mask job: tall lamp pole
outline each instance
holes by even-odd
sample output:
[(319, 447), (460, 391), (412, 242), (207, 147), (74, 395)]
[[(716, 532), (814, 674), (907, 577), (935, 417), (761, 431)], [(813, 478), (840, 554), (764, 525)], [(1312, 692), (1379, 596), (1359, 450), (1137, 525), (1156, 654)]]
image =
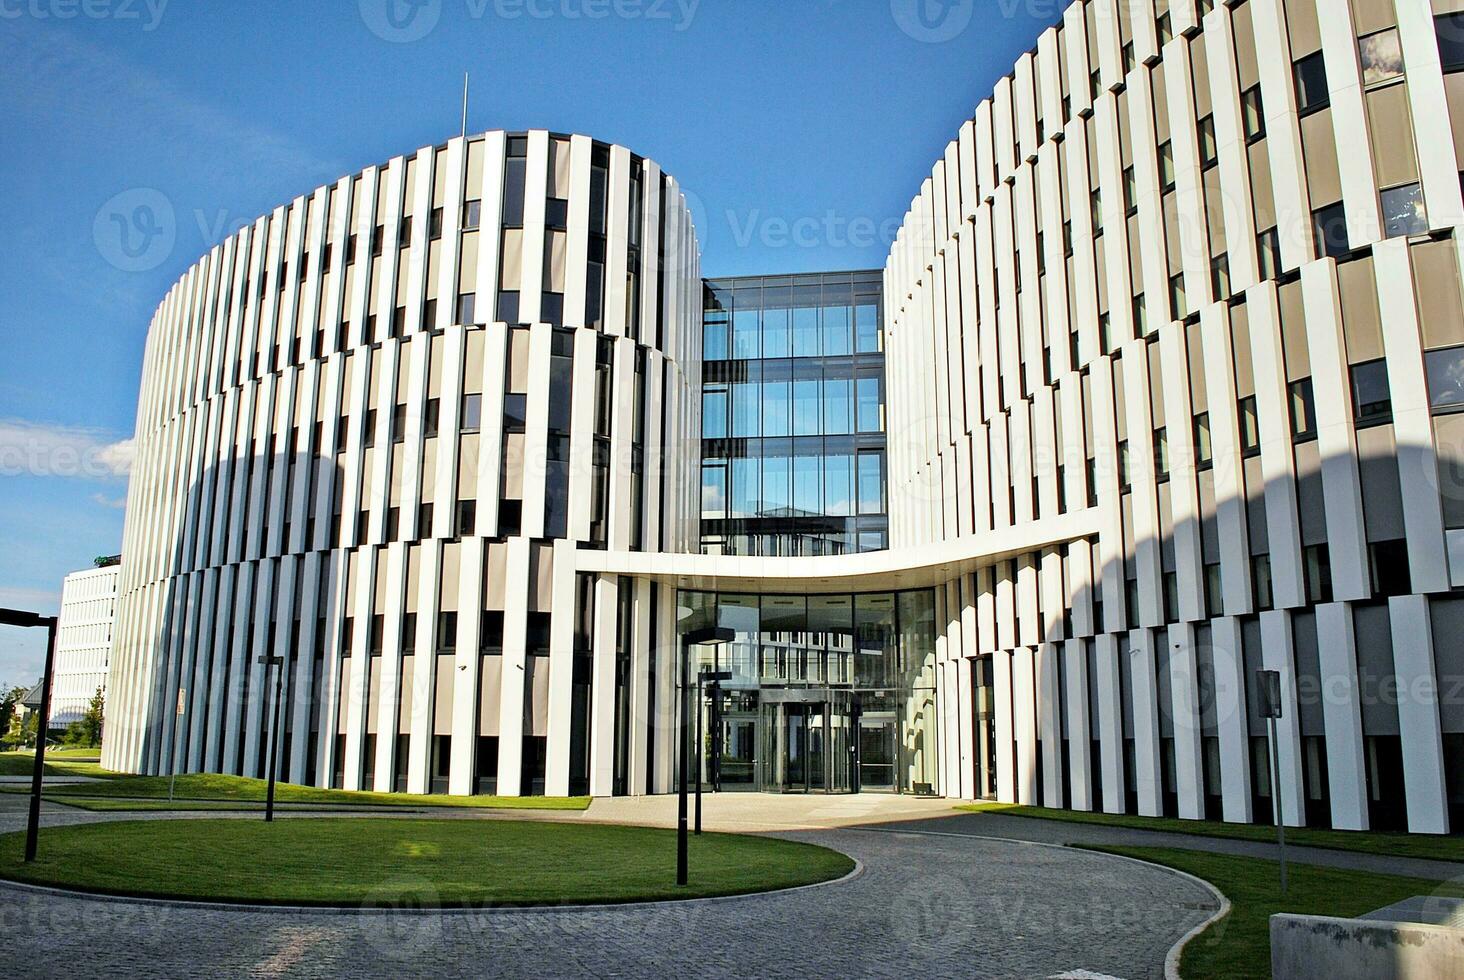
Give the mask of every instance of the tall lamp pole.
[(276, 655), (263, 655), (258, 661), (266, 666), (266, 686), (268, 682), (268, 674), (272, 669), (275, 675), (274, 702), (271, 714), (270, 743), (265, 821), (272, 822), (273, 817), (276, 781), (278, 745), (284, 657)]
[(1281, 773), (1279, 763), (1278, 721), (1282, 716), (1282, 706), (1280, 672), (1273, 670), (1259, 670), (1258, 674), (1260, 686), (1262, 715), (1267, 721), (1271, 755), (1271, 788), (1275, 823), (1277, 831), (1281, 888), (1284, 895), (1288, 890), (1288, 874), (1286, 857)]
[(33, 862), (37, 856), (39, 821), (43, 778), (45, 745), (50, 715), (50, 704), (57, 636), (58, 618), (20, 610), (0, 609), (0, 624), (26, 628), (45, 627), (49, 634), (42, 684), (29, 806), (24, 857), (25, 862)]
[(690, 669), (691, 647), (731, 642), (735, 637), (734, 631), (725, 627), (707, 627), (682, 634), (680, 679), (681, 707), (678, 737), (678, 808), (677, 885), (685, 886), (688, 879), (688, 785), (689, 779), (688, 738), (690, 726), (690, 706), (691, 696)]

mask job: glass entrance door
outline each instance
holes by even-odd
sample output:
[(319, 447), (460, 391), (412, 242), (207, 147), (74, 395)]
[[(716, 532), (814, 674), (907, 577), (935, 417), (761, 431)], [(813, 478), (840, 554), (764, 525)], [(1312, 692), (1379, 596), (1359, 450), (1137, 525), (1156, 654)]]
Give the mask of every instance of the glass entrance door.
[(849, 694), (837, 691), (810, 691), (780, 692), (771, 699), (765, 689), (760, 720), (761, 734), (759, 758), (762, 790), (770, 792), (821, 792), (844, 793), (853, 791), (854, 754)]

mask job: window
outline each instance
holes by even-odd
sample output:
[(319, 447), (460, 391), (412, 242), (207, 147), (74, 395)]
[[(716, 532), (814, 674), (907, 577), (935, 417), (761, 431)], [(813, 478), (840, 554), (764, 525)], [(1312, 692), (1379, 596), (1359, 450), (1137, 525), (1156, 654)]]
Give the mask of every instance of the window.
[(1394, 540), (1376, 542), (1369, 545), (1369, 561), (1372, 591), (1375, 597), (1384, 597), (1405, 595), (1411, 592), (1411, 577), (1406, 538)]
[(1391, 399), (1385, 359), (1379, 359), (1354, 365), (1351, 370), (1351, 380), (1354, 416), (1358, 425), (1377, 424), (1391, 419)]
[(1161, 427), (1154, 430), (1153, 438), (1154, 468), (1157, 482), (1168, 482), (1170, 472), (1169, 447), (1166, 428)]
[(1327, 107), (1330, 99), (1324, 62), (1322, 52), (1319, 51), (1296, 62), (1293, 67), (1298, 112), (1304, 114), (1320, 110)]
[(1134, 328), (1138, 337), (1146, 337), (1149, 332), (1146, 311), (1145, 297), (1142, 293), (1133, 297), (1132, 310)]
[(480, 430), (482, 417), (482, 395), (477, 393), (463, 395), (461, 431), (466, 432), (476, 432)]
[(882, 349), (882, 339), (879, 323), (879, 309), (873, 302), (855, 306), (856, 350), (860, 353), (876, 353)]
[(520, 305), (520, 292), (504, 290), (499, 293), (497, 316), (498, 322), (510, 324), (515, 324), (519, 323)]
[(1304, 577), (1308, 601), (1312, 603), (1325, 603), (1333, 601), (1333, 594), (1328, 546), (1324, 543), (1303, 548)]
[(702, 436), (707, 439), (725, 438), (728, 433), (728, 394), (725, 386), (710, 386), (704, 387), (703, 400)]
[(1221, 254), (1213, 258), (1211, 262), (1211, 283), (1214, 296), (1217, 301), (1227, 299), (1230, 295), (1230, 272), (1227, 254)]
[(1171, 314), (1172, 319), (1183, 319), (1189, 314), (1183, 272), (1172, 275), (1169, 281), (1169, 286)]
[(1244, 397), (1238, 401), (1238, 413), (1241, 447), (1244, 454), (1248, 456), (1257, 454), (1260, 450), (1260, 441), (1256, 400), (1255, 395)]
[(885, 511), (884, 495), (883, 452), (861, 452), (858, 457), (858, 513), (862, 515), (881, 514)]
[(1264, 138), (1265, 134), (1264, 110), (1260, 86), (1256, 85), (1247, 90), (1242, 94), (1241, 103), (1244, 134), (1248, 143)]
[(727, 463), (721, 460), (708, 460), (703, 463), (702, 474), (702, 518), (707, 519), (724, 519), (727, 515)]
[(435, 438), (439, 435), (440, 413), (440, 398), (431, 398), (426, 403), (423, 419), (423, 434), (425, 438)]
[(520, 393), (509, 393), (504, 396), (504, 412), (503, 423), (506, 432), (525, 432), (527, 420), (527, 395)]
[(1118, 443), (1118, 476), (1121, 493), (1131, 490), (1131, 458), (1128, 440), (1123, 440)]
[(1281, 260), (1278, 229), (1273, 227), (1257, 235), (1258, 271), (1261, 280), (1275, 279), (1279, 276), (1281, 268)]
[(708, 361), (726, 359), (728, 355), (728, 320), (726, 312), (713, 312), (707, 314), (704, 320), (703, 358)]
[(1427, 351), (1425, 355), (1425, 360), (1430, 408), (1434, 410), (1447, 409), (1453, 410), (1464, 406), (1464, 345)]
[(1428, 221), (1421, 188), (1417, 182), (1381, 191), (1381, 199), (1385, 234), (1388, 238), (1421, 234), (1428, 231)]
[(462, 220), (463, 230), (474, 230), (480, 228), (482, 204), (481, 200), (470, 200), (463, 205)]
[(1204, 565), (1204, 586), (1206, 613), (1209, 617), (1218, 617), (1224, 615), (1223, 600), (1223, 585), (1221, 564), (1215, 563)]
[(1109, 354), (1113, 349), (1111, 333), (1111, 313), (1107, 310), (1099, 314), (1098, 327), (1098, 334), (1101, 354)]
[(1169, 42), (1173, 37), (1172, 17), (1170, 13), (1167, 11), (1156, 18), (1156, 31), (1159, 45), (1161, 48)]
[(1198, 122), (1198, 138), (1201, 163), (1203, 168), (1207, 169), (1218, 164), (1218, 145), (1213, 116), (1207, 116)]
[(1159, 146), (1159, 167), (1162, 192), (1167, 193), (1175, 189), (1176, 173), (1172, 143), (1167, 141)]
[(857, 427), (860, 433), (883, 431), (880, 398), (880, 378), (859, 378), (856, 383)]
[(1137, 188), (1135, 167), (1131, 166), (1126, 168), (1123, 173), (1123, 197), (1126, 215), (1133, 216), (1137, 211)]
[(1442, 68), (1446, 73), (1464, 69), (1464, 11), (1439, 15), (1435, 19), (1435, 27)]
[(1253, 601), (1256, 611), (1270, 610), (1274, 604), (1271, 567), (1269, 555), (1256, 555), (1251, 558), (1252, 585)]
[(567, 228), (568, 218), (568, 201), (560, 198), (549, 198), (546, 202), (546, 210), (545, 223), (547, 228), (563, 230)]
[(1317, 209), (1313, 214), (1313, 228), (1317, 252), (1322, 256), (1344, 257), (1350, 249), (1345, 211), (1342, 202)]
[(457, 537), (472, 537), (476, 531), (476, 500), (463, 500), (458, 503), (457, 520)]
[(760, 355), (760, 310), (756, 308), (748, 309), (739, 308), (734, 311), (732, 323), (733, 327), (733, 357), (740, 359), (757, 359)]
[(471, 325), (476, 323), (476, 295), (472, 293), (462, 293), (458, 298), (456, 324)]
[(1103, 226), (1102, 203), (1101, 191), (1096, 190), (1092, 192), (1090, 199), (1091, 209), (1091, 220), (1095, 236), (1103, 234)]
[(434, 209), (431, 213), (429, 221), (429, 233), (431, 238), (435, 240), (441, 238), (443, 233), (444, 217), (444, 209), (439, 207)]
[(1364, 85), (1369, 86), (1401, 77), (1404, 71), (1402, 50), (1397, 29), (1393, 28), (1375, 33), (1359, 39), (1358, 45)]
[(1206, 469), (1213, 466), (1213, 454), (1209, 416), (1207, 412), (1195, 416), (1193, 422), (1193, 438), (1196, 466), (1201, 469)]
[(1129, 41), (1123, 45), (1121, 52), (1122, 58), (1123, 69), (1125, 73), (1132, 70), (1136, 64), (1135, 49), (1133, 41)]
[(1288, 388), (1289, 396), (1288, 400), (1293, 438), (1298, 442), (1317, 438), (1313, 385), (1310, 378), (1304, 378), (1291, 383)]

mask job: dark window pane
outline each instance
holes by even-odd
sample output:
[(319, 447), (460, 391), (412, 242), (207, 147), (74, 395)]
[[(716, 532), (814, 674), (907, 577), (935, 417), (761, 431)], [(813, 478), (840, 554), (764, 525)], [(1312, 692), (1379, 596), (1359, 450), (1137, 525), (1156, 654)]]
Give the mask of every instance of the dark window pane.
[(1385, 360), (1379, 359), (1352, 366), (1352, 387), (1355, 418), (1359, 424), (1372, 421), (1385, 420), (1391, 416), (1390, 392)]
[(1313, 215), (1314, 232), (1317, 249), (1321, 255), (1335, 257), (1345, 256), (1350, 250), (1346, 217), (1343, 204), (1339, 203), (1316, 210)]
[(1430, 406), (1435, 409), (1452, 407), (1464, 405), (1464, 347), (1452, 347), (1429, 351), (1425, 355)]
[(1294, 73), (1298, 111), (1304, 113), (1324, 108), (1329, 104), (1329, 95), (1325, 65), (1320, 51), (1295, 62)]

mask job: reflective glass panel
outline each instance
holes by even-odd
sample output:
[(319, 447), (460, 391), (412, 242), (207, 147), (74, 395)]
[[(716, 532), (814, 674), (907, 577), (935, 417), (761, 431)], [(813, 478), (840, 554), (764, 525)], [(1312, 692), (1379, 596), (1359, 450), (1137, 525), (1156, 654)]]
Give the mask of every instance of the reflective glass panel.
[(733, 314), (733, 357), (739, 359), (753, 359), (760, 356), (759, 335), (760, 311), (756, 309), (736, 309)]
[(790, 311), (786, 309), (766, 309), (763, 313), (763, 339), (762, 358), (780, 358), (790, 356)]
[(776, 456), (762, 458), (762, 474), (763, 486), (761, 506), (763, 514), (767, 516), (788, 516), (791, 500), (791, 466), (789, 457)]
[(746, 518), (759, 516), (761, 489), (760, 482), (760, 460), (756, 458), (738, 458), (732, 460), (732, 483), (731, 516), (735, 518)]
[(823, 355), (843, 355), (851, 352), (851, 309), (846, 306), (828, 306), (822, 310), (823, 326)]
[(793, 486), (795, 511), (800, 514), (809, 515), (818, 515), (823, 513), (823, 459), (818, 456), (799, 456), (794, 458)]
[(762, 433), (767, 436), (787, 436), (790, 432), (790, 383), (786, 381), (776, 381), (763, 383), (763, 399), (761, 407), (762, 419)]
[(727, 420), (728, 397), (725, 388), (706, 388), (703, 395), (703, 438), (725, 438), (728, 433)]
[(857, 415), (858, 431), (862, 433), (882, 431), (882, 415), (880, 401), (880, 380), (876, 378), (859, 378), (857, 382)]
[(819, 333), (819, 309), (815, 306), (802, 306), (792, 309), (792, 355), (798, 357), (819, 356), (821, 349)]
[(814, 380), (806, 380), (792, 382), (793, 414), (793, 435), (821, 435), (821, 403), (820, 392), (821, 382)]
[(759, 434), (760, 401), (761, 385), (753, 383), (732, 385), (733, 398), (732, 415), (732, 435), (736, 437), (753, 437)]
[(853, 468), (854, 458), (850, 455), (842, 454), (825, 457), (825, 513), (832, 516), (848, 516), (854, 514), (854, 491)]
[(845, 434), (853, 431), (852, 421), (851, 382), (847, 377), (838, 379), (826, 379), (823, 383), (824, 405), (824, 433), (832, 435), (837, 434)]

